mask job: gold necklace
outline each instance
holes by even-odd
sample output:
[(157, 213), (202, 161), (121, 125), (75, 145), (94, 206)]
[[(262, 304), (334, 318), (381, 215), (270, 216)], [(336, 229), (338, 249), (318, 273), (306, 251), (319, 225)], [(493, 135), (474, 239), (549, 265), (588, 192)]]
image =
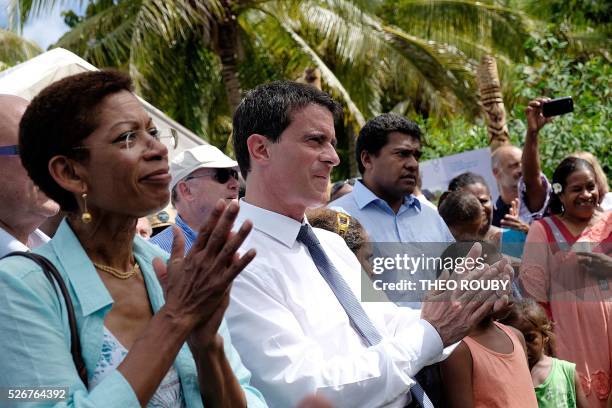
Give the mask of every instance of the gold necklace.
[(119, 279), (125, 280), (135, 275), (140, 268), (137, 262), (135, 262), (133, 268), (129, 271), (124, 271), (105, 265), (94, 263), (93, 264), (96, 268), (102, 271), (106, 272), (115, 277)]

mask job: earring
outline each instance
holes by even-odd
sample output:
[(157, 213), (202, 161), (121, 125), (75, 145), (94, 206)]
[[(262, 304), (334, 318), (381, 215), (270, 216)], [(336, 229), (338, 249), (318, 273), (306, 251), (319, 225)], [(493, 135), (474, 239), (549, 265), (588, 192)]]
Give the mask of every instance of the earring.
[(92, 218), (92, 216), (89, 212), (87, 208), (87, 193), (83, 193), (82, 196), (84, 204), (84, 210), (81, 216), (81, 218), (82, 222), (86, 224), (91, 222)]

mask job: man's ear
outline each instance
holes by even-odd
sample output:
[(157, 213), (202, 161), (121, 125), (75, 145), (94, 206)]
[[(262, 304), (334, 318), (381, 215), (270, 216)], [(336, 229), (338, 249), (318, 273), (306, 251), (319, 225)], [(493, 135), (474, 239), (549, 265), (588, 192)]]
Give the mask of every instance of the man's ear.
[(269, 146), (271, 142), (266, 136), (258, 134), (251, 134), (247, 139), (247, 146), (250, 158), (250, 160), (256, 162), (260, 163), (265, 162), (269, 160), (270, 156)]
[(372, 156), (368, 151), (364, 150), (360, 153), (360, 158), (363, 165), (366, 170), (371, 169), (373, 165), (372, 162)]
[(179, 199), (187, 199), (191, 198), (192, 195), (188, 185), (185, 180), (182, 180), (177, 183), (175, 187), (179, 196)]
[(492, 172), (495, 177), (497, 177), (499, 175), (500, 171), (497, 167), (492, 167)]
[(76, 194), (80, 194), (84, 192), (84, 188), (88, 184), (85, 178), (85, 172), (83, 166), (78, 162), (65, 156), (55, 156), (49, 160), (48, 169), (50, 174), (57, 184), (66, 190)]

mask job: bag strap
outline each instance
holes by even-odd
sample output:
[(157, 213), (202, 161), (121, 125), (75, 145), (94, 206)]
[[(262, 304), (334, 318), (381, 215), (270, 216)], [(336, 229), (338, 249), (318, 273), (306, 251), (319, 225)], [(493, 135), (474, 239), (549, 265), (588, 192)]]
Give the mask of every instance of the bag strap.
[(43, 256), (29, 252), (16, 251), (9, 254), (4, 257), (5, 258), (12, 256), (20, 256), (25, 257), (33, 261), (40, 267), (53, 288), (59, 299), (60, 295), (57, 291), (56, 283), (59, 288), (66, 307), (70, 330), (71, 342), (71, 353), (75, 366), (80, 378), (86, 387), (88, 386), (86, 365), (82, 356), (79, 337), (74, 308), (72, 301), (64, 281), (62, 277), (52, 262)]

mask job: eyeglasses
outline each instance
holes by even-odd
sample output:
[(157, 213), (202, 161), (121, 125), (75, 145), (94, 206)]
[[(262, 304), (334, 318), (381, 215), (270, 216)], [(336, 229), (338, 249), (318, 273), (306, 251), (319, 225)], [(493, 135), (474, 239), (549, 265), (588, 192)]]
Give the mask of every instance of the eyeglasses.
[(18, 145), (10, 145), (6, 146), (0, 146), (0, 156), (18, 156), (19, 152)]
[[(176, 149), (178, 145), (178, 130), (171, 128), (169, 128), (164, 132), (156, 128), (147, 129), (146, 134), (155, 140), (165, 145), (169, 151)], [(118, 136), (110, 145), (114, 145), (126, 150), (134, 150), (134, 147), (140, 143), (146, 145), (148, 142), (147, 138), (140, 136), (145, 132), (137, 131), (127, 131)], [(76, 150), (81, 149), (88, 149), (96, 147), (109, 146), (105, 144), (100, 145), (86, 146), (79, 146), (72, 148)]]
[(218, 182), (218, 183), (223, 184), (227, 183), (231, 176), (238, 181), (238, 174), (237, 170), (230, 168), (215, 168), (215, 173), (211, 174), (205, 174), (185, 177), (184, 181), (187, 181), (193, 179), (208, 177), (212, 175), (212, 178)]

